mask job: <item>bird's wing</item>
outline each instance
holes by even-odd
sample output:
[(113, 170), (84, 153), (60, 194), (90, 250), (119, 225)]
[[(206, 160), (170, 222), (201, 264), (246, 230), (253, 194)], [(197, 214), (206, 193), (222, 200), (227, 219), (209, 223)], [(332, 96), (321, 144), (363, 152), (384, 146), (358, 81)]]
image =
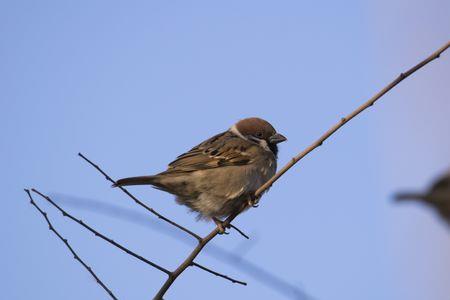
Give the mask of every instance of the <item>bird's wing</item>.
[(226, 131), (210, 138), (207, 140), (196, 146), (189, 151), (177, 157), (178, 158), (169, 164), (168, 169), (165, 173), (189, 172), (227, 166), (245, 165), (252, 162), (252, 156), (245, 151), (254, 145), (238, 137), (230, 132)]

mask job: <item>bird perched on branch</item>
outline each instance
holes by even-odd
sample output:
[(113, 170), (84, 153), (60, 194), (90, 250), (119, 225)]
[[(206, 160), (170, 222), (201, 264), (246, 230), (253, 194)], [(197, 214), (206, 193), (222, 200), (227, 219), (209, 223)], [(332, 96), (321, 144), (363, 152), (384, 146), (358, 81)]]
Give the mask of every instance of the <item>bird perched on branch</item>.
[(435, 181), (426, 193), (401, 193), (396, 195), (396, 199), (400, 201), (407, 200), (411, 200), (425, 203), (435, 208), (439, 213), (442, 218), (450, 225), (450, 171), (442, 176)]
[(149, 185), (175, 195), (178, 203), (187, 206), (193, 211), (198, 212), (198, 218), (212, 219), (219, 225), (219, 229), (223, 232), (224, 230), (219, 219), (230, 215), (241, 208), (244, 203), (248, 202), (252, 205), (256, 205), (258, 199), (254, 199), (254, 192), (275, 174), (278, 149), (277, 144), (287, 140), (284, 136), (276, 131), (270, 123), (260, 118), (246, 118), (236, 123), (228, 130), (211, 137), (180, 156), (170, 163), (167, 170), (155, 175), (124, 178), (117, 181), (113, 186)]

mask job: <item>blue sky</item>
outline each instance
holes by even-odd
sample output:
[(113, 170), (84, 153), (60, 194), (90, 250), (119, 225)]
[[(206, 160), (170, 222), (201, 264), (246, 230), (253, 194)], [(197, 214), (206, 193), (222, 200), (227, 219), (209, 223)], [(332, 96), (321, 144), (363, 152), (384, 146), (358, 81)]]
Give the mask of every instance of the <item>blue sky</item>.
[[(160, 172), (178, 154), (247, 116), (259, 116), (268, 120), (290, 140), (281, 146), (279, 161), (281, 166), (334, 123), (406, 69), (448, 41), (450, 4), (445, 0), (381, 1), (336, 2), (264, 1), (127, 1), (4, 1), (0, 3), (0, 114), (3, 209), (0, 230), (3, 240), (0, 277), (4, 299), (108, 299), (106, 295), (48, 230), (43, 220), (27, 202), (23, 187), (34, 187), (52, 196), (74, 214), (108, 235), (171, 270), (188, 254), (194, 243), (142, 211), (75, 155), (82, 151), (115, 178)], [(447, 229), (431, 211), (415, 205), (395, 206), (391, 195), (402, 188), (421, 189), (450, 165), (448, 133), (450, 57), (448, 53), (406, 81), (290, 171), (263, 197), (260, 207), (241, 215), (235, 222), (253, 237), (250, 242), (233, 233), (216, 239), (197, 262), (248, 282), (248, 287), (238, 286), (192, 268), (182, 275), (167, 295), (167, 299), (296, 299), (285, 287), (294, 286), (316, 299), (447, 299), (450, 256), (450, 242)], [(117, 251), (61, 217), (55, 210), (40, 200), (57, 227), (121, 299), (150, 299), (165, 279), (164, 275)], [(129, 189), (154, 208), (203, 235), (214, 227), (209, 223), (199, 222), (168, 195), (145, 186)]]

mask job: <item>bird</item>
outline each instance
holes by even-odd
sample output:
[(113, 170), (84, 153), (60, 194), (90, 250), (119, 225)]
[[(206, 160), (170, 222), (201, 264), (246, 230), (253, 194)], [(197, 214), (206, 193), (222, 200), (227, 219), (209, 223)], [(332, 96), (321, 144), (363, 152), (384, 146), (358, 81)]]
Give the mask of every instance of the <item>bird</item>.
[(435, 180), (434, 182), (425, 193), (411, 192), (400, 193), (396, 195), (396, 200), (401, 201), (407, 200), (408, 201), (416, 201), (424, 203), (434, 208), (439, 214), (442, 219), (450, 226), (450, 170), (446, 173), (445, 173)]
[(251, 117), (240, 120), (228, 129), (207, 139), (179, 156), (169, 164), (166, 170), (155, 175), (151, 175), (123, 178), (116, 181), (113, 187), (119, 187), (137, 185), (149, 185), (174, 195), (178, 204), (185, 205), (192, 211), (197, 213), (197, 219), (212, 220), (217, 224), (220, 233), (224, 233), (221, 219), (227, 217), (236, 212), (247, 203), (246, 209), (250, 206), (257, 206), (259, 198), (254, 197), (255, 191), (275, 175), (277, 166), (278, 144), (287, 140), (285, 136), (277, 132), (273, 126), (267, 121), (257, 117)]

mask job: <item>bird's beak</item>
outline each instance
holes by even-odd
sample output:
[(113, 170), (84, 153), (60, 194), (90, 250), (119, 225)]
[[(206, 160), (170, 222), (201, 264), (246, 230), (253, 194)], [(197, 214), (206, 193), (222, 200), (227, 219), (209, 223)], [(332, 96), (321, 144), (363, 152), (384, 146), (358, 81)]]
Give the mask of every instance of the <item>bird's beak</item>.
[(286, 137), (279, 133), (277, 133), (273, 135), (269, 138), (269, 142), (272, 144), (276, 144), (286, 141), (287, 139)]

